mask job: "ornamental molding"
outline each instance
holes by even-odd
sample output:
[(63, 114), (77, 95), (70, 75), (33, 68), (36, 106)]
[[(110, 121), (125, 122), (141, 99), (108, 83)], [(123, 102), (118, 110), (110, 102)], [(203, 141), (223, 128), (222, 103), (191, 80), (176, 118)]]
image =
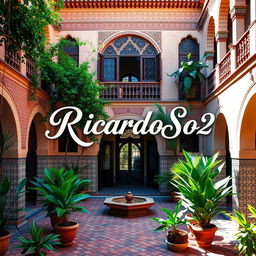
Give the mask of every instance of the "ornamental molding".
[(217, 42), (227, 42), (228, 35), (228, 31), (220, 31), (216, 33), (215, 37)]
[(247, 6), (233, 6), (231, 10), (230, 11), (230, 15), (233, 22), (236, 18), (244, 18), (246, 15), (247, 10)]
[(98, 32), (98, 37), (99, 53), (103, 54), (104, 51), (109, 44), (114, 40), (120, 37), (127, 36), (137, 36), (141, 37), (145, 39), (153, 45), (157, 51), (157, 53), (160, 53), (161, 51), (161, 32), (151, 31), (146, 32), (138, 31), (121, 31), (117, 32), (110, 31), (106, 32)]

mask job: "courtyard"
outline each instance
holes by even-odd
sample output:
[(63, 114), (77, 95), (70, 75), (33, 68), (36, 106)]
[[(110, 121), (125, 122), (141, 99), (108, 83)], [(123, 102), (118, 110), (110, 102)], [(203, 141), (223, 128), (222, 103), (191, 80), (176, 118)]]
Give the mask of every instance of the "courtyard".
[[(198, 247), (191, 234), (189, 234), (190, 242), (188, 249), (182, 253), (175, 253), (168, 250), (165, 241), (165, 233), (152, 231), (158, 226), (154, 222), (149, 220), (149, 218), (156, 217), (165, 217), (160, 208), (164, 208), (173, 209), (176, 204), (170, 202), (169, 196), (153, 196), (155, 204), (151, 209), (149, 216), (133, 218), (122, 218), (108, 215), (108, 208), (103, 203), (106, 196), (99, 195), (90, 197), (87, 201), (82, 203), (91, 213), (87, 215), (82, 213), (75, 213), (71, 219), (77, 221), (80, 225), (73, 247), (57, 247), (60, 253), (49, 252), (49, 255), (54, 255), (81, 256), (85, 255), (118, 256), (132, 255), (145, 256), (180, 255), (197, 256), (197, 255), (208, 256), (216, 256), (220, 255), (227, 256), (237, 255), (237, 251), (234, 248), (235, 242), (233, 236), (237, 229), (237, 224), (229, 220), (225, 217), (221, 215), (213, 222), (220, 228), (216, 233), (215, 239), (211, 248), (206, 250)], [(50, 233), (52, 228), (50, 223), (49, 218), (45, 218), (45, 212), (42, 211), (31, 218), (17, 230), (12, 231), (11, 247), (7, 255), (12, 256), (16, 256), (20, 255), (20, 249), (13, 248), (17, 243), (17, 237), (21, 235), (27, 235), (29, 231), (29, 224), (34, 218), (39, 225), (43, 227), (46, 233)]]

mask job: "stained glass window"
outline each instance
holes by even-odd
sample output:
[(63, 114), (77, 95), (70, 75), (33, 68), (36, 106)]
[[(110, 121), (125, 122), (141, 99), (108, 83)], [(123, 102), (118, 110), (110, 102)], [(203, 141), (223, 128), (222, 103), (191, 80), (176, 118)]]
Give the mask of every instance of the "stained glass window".
[(120, 154), (120, 170), (128, 170), (129, 168), (129, 144), (127, 143), (125, 144), (121, 147)]
[(104, 58), (104, 81), (114, 81), (116, 76), (116, 60), (113, 58)]
[(132, 143), (131, 146), (131, 169), (134, 170), (140, 170), (141, 168), (141, 155), (140, 150), (138, 146), (136, 144)]
[(66, 40), (68, 41), (68, 46), (67, 44), (64, 48), (65, 55), (66, 54), (73, 58), (77, 63), (78, 65), (79, 63), (79, 47), (76, 43), (76, 40), (70, 37), (69, 36)]
[(199, 58), (199, 45), (196, 40), (190, 37), (187, 37), (180, 42), (179, 47), (179, 64), (183, 61), (187, 61), (187, 54), (190, 53), (191, 53), (191, 59), (195, 61), (197, 61)]

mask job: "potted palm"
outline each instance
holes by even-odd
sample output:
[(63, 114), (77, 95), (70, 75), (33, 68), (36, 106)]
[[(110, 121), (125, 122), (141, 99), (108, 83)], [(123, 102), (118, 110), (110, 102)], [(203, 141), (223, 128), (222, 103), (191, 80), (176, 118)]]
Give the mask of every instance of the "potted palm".
[(203, 62), (207, 56), (208, 55), (204, 55), (199, 61), (195, 61), (191, 60), (191, 54), (190, 52), (187, 56), (187, 61), (182, 61), (179, 69), (172, 73), (167, 75), (171, 77), (175, 77), (176, 79), (176, 83), (179, 89), (180, 100), (181, 99), (196, 99), (196, 100), (200, 99), (200, 87), (203, 82), (204, 82), (205, 78), (204, 74), (201, 72), (203, 68), (207, 68), (209, 67), (205, 64)]
[(172, 167), (175, 177), (173, 184), (178, 188), (181, 200), (183, 201), (183, 205), (193, 214), (193, 218), (199, 223), (193, 223), (191, 227), (195, 236), (199, 246), (206, 248), (210, 247), (218, 227), (211, 222), (215, 217), (221, 213), (226, 213), (222, 207), (223, 199), (228, 195), (232, 195), (232, 187), (228, 185), (231, 178), (227, 177), (217, 182), (215, 182), (216, 177), (220, 174), (223, 164), (219, 165), (221, 161), (217, 161), (218, 153), (209, 158), (205, 157), (202, 155), (193, 155), (184, 151), (183, 152), (186, 161), (180, 160)]
[(174, 177), (173, 173), (170, 171), (163, 174), (155, 176), (155, 181), (159, 184), (166, 184), (170, 195), (170, 201), (176, 203), (180, 200), (179, 199), (177, 192), (179, 191), (177, 189), (171, 182)]
[(10, 219), (11, 215), (13, 212), (12, 206), (18, 199), (21, 194), (25, 192), (24, 188), (26, 183), (26, 179), (23, 179), (16, 188), (15, 190), (15, 194), (13, 195), (10, 203), (7, 203), (7, 196), (10, 189), (10, 184), (9, 179), (5, 177), (0, 184), (0, 255), (5, 255), (9, 248), (10, 234), (7, 230), (7, 227), (8, 219)]
[[(73, 170), (69, 170), (64, 167), (58, 169), (54, 167), (51, 168), (45, 168), (44, 173), (45, 174), (43, 178), (39, 178), (35, 177), (35, 180), (31, 182), (33, 186), (31, 189), (38, 191), (39, 197), (41, 200), (42, 206), (46, 208), (47, 213), (46, 217), (50, 217), (52, 227), (55, 228), (55, 225), (62, 222), (63, 217), (58, 215), (56, 210), (57, 206), (52, 198), (57, 198), (58, 191), (52, 188), (61, 188), (65, 182), (71, 179), (77, 179), (76, 188), (77, 189), (76, 193), (80, 194), (82, 193), (78, 193), (81, 187), (85, 184), (89, 182), (88, 180), (80, 180), (78, 174), (75, 174)], [(83, 200), (90, 196), (84, 193)]]
[[(228, 216), (230, 217), (239, 224), (239, 230), (237, 234), (235, 236), (239, 243), (238, 243), (236, 247), (238, 248), (239, 252), (240, 255), (251, 256), (255, 256), (256, 254), (256, 226), (255, 222), (248, 222), (244, 214), (241, 213), (235, 210), (234, 215), (235, 216), (229, 215)], [(250, 218), (256, 219), (256, 209), (250, 205), (248, 205), (248, 208), (251, 214)]]
[(160, 225), (159, 227), (154, 230), (157, 231), (168, 231), (167, 236), (166, 243), (169, 249), (173, 251), (185, 251), (188, 246), (188, 233), (185, 231), (178, 229), (178, 225), (179, 226), (183, 224), (186, 224), (186, 221), (181, 218), (183, 214), (184, 211), (180, 211), (180, 209), (182, 201), (179, 201), (175, 208), (176, 209), (172, 212), (170, 209), (160, 208), (166, 213), (167, 219), (156, 218), (152, 218), (149, 220), (153, 220), (159, 223)]
[(59, 239), (59, 235), (55, 235), (51, 234), (44, 237), (43, 236), (43, 230), (40, 226), (39, 228), (34, 220), (30, 226), (30, 234), (31, 238), (23, 237), (18, 237), (20, 244), (14, 247), (22, 249), (22, 254), (25, 254), (33, 256), (45, 256), (46, 254), (45, 250), (58, 252), (54, 247), (55, 245), (59, 245), (60, 244)]
[(88, 182), (88, 180), (80, 180), (78, 174), (75, 174), (73, 170), (68, 170), (63, 167), (59, 169), (53, 168), (45, 169), (45, 176), (43, 179), (37, 178), (35, 182), (31, 182), (34, 186), (33, 189), (39, 192), (39, 196), (43, 199), (43, 205), (47, 207), (47, 216), (51, 216), (55, 222), (55, 223), (52, 222), (56, 231), (60, 234), (60, 239), (61, 243), (65, 246), (71, 246), (76, 235), (79, 224), (73, 221), (69, 221), (69, 217), (72, 213), (76, 212), (80, 212), (89, 213), (83, 206), (77, 204), (84, 199), (89, 197), (89, 195), (81, 193), (78, 193), (79, 189), (83, 184)]

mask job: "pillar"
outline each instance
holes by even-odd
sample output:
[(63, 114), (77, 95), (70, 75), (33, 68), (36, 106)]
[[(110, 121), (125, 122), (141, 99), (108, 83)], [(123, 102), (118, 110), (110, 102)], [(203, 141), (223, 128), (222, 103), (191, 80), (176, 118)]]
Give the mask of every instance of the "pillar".
[(226, 55), (227, 51), (227, 45), (228, 31), (218, 31), (215, 36), (216, 37), (217, 47), (217, 63), (220, 63), (224, 56)]

